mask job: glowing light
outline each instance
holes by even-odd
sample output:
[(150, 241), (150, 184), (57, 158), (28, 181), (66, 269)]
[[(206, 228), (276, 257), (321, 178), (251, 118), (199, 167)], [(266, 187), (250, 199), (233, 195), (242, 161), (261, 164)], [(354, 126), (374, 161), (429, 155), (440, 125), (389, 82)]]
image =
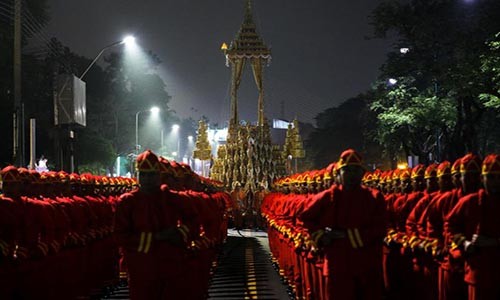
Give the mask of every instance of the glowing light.
[(175, 157), (177, 156), (177, 152), (172, 152), (172, 156)]
[(127, 36), (121, 41), (124, 45), (125, 52), (126, 54), (127, 60), (135, 62), (135, 64), (142, 63), (144, 62), (139, 62), (139, 61), (141, 57), (140, 52), (140, 48), (137, 42), (136, 41), (135, 37), (131, 36)]
[(397, 168), (401, 170), (407, 169), (408, 167), (407, 163), (398, 163)]
[(160, 111), (160, 110), (159, 108), (155, 106), (154, 108), (153, 106), (150, 110), (150, 112), (154, 115), (158, 115)]
[(119, 155), (116, 160), (116, 172), (117, 176), (120, 176), (121, 170), (121, 158)]
[(188, 136), (188, 141), (192, 142), (193, 140), (193, 136), (191, 135)]
[(181, 128), (180, 127), (178, 124), (174, 124), (172, 127), (172, 130), (177, 131)]
[(399, 81), (393, 78), (390, 78), (388, 81), (388, 82), (390, 85), (394, 85)]
[(400, 48), (400, 53), (402, 54), (406, 54), (411, 50), (408, 48)]
[(122, 42), (123, 43), (127, 46), (130, 46), (135, 44), (135, 37), (132, 36), (128, 36), (124, 38)]

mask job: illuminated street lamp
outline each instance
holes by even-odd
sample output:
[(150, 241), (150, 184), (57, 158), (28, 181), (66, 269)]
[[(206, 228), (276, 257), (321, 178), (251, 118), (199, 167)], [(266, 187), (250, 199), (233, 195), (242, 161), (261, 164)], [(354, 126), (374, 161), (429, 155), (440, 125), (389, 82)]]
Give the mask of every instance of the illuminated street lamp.
[(119, 45), (124, 44), (127, 46), (135, 44), (135, 38), (132, 36), (128, 36), (121, 40), (113, 43), (101, 49), (101, 50), (98, 54), (86, 69), (82, 74), (80, 77), (80, 80), (84, 79), (83, 78), (90, 69), (96, 62), (105, 51), (115, 46)]
[(188, 142), (187, 151), (186, 150), (187, 154), (188, 163), (192, 168), (192, 154), (194, 147), (194, 137), (191, 135), (190, 134), (187, 138)]
[[(105, 51), (117, 45), (124, 44), (128, 47), (130, 45), (134, 44), (135, 39), (131, 35), (121, 40), (113, 43), (101, 49), (97, 56), (94, 59), (88, 66), (79, 78), (82, 82), (84, 77), (91, 68), (97, 61)], [(69, 165), (70, 167), (69, 172), (74, 172), (74, 158), (73, 149), (74, 147), (73, 142), (74, 144), (73, 125), (69, 123), (68, 129), (70, 137), (68, 140), (68, 145), (70, 150), (69, 153), (69, 157), (70, 161)], [(60, 98), (67, 86), (70, 81), (66, 79), (58, 92), (56, 97), (57, 105), (61, 105), (61, 98)], [(82, 96), (85, 102), (85, 85), (83, 85), (83, 88), (78, 91), (84, 91)], [(81, 125), (85, 126), (84, 123)], [(65, 156), (65, 154), (62, 155)]]
[(137, 155), (139, 152), (140, 144), (139, 146), (138, 133), (138, 124), (139, 114), (145, 112), (149, 112), (153, 114), (154, 115), (158, 115), (160, 111), (160, 109), (159, 108), (155, 106), (148, 110), (146, 110), (138, 111), (135, 115), (135, 150)]
[(179, 132), (180, 126), (178, 124), (174, 124), (173, 126), (172, 124), (172, 129), (174, 133), (177, 133), (177, 151), (173, 153), (177, 153), (174, 155), (177, 159), (177, 161), (180, 161), (180, 138), (178, 132)]
[(157, 115), (159, 114), (160, 110), (159, 108), (155, 106), (156, 107), (152, 107), (150, 110), (151, 113), (156, 116)]

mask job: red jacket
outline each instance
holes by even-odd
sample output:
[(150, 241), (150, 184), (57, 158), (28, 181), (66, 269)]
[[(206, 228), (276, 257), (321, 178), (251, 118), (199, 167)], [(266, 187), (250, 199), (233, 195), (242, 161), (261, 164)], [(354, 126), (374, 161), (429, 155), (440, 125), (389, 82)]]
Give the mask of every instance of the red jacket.
[(320, 194), (320, 198), (310, 203), (298, 217), (306, 224), (319, 228), (346, 229), (346, 238), (335, 240), (332, 245), (325, 247), (325, 257), (327, 261), (325, 275), (331, 275), (331, 270), (334, 270), (335, 274), (351, 274), (357, 276), (366, 276), (381, 275), (382, 243), (386, 230), (386, 212), (384, 198), (380, 192), (366, 187), (360, 187), (351, 191), (346, 191), (340, 186), (334, 186)]
[[(466, 262), (465, 269), (465, 282), (481, 287), (497, 288), (500, 281), (500, 248), (499, 244), (500, 238), (500, 224), (498, 217), (500, 214), (500, 199), (494, 199), (483, 190), (476, 193), (468, 195), (460, 199), (448, 216), (445, 225), (447, 237), (456, 241), (458, 237), (462, 237), (469, 242), (474, 234), (498, 240), (496, 246), (492, 246), (477, 248), (475, 252), (465, 257)], [(459, 247), (451, 251), (454, 257), (461, 256), (463, 248)]]

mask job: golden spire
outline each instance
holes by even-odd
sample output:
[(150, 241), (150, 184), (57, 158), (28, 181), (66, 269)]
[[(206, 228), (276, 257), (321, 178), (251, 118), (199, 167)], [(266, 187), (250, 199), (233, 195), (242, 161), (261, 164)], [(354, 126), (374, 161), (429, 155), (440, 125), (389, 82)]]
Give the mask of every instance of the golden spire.
[(246, 2), (247, 2), (245, 10), (244, 24), (253, 24), (252, 4), (251, 0), (247, 0)]
[(271, 51), (257, 32), (257, 27), (253, 20), (252, 5), (252, 0), (246, 0), (246, 3), (244, 19), (236, 36), (229, 44), (228, 49), (220, 48), (226, 56), (226, 65), (229, 66), (230, 61), (236, 58), (262, 58), (268, 63), (270, 63), (271, 55)]
[(207, 126), (203, 120), (200, 120), (199, 123), (198, 131), (195, 150), (193, 152), (193, 157), (202, 160), (209, 160), (211, 155), (211, 147), (209, 141), (208, 142)]

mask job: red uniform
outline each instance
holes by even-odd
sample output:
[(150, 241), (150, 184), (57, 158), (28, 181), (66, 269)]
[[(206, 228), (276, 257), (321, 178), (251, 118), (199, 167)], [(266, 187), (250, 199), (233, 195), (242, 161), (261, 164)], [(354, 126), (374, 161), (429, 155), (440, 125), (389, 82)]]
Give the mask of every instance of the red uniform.
[(476, 250), (465, 257), (465, 281), (469, 286), (469, 300), (489, 300), (500, 299), (500, 223), (497, 218), (500, 214), (500, 203), (499, 199), (494, 198), (487, 194), (483, 189), (477, 193), (471, 194), (462, 198), (453, 209), (448, 216), (445, 225), (449, 239), (454, 241), (456, 248), (451, 251), (454, 258), (463, 257), (463, 249), (460, 245), (466, 240), (471, 241), (474, 234), (497, 242), (495, 242), (484, 246), (478, 245)]
[(0, 195), (0, 283), (0, 299), (13, 299), (15, 291), (18, 287), (16, 285), (19, 273), (13, 262), (13, 258), (15, 247), (19, 240), (21, 232), (18, 230), (23, 227), (21, 223), (22, 217), (22, 206), (17, 202), (10, 198)]
[(385, 234), (386, 226), (386, 215), (385, 204), (382, 194), (377, 191), (364, 187), (360, 187), (350, 191), (343, 190), (341, 186), (335, 186), (326, 191), (331, 197), (323, 197), (306, 208), (300, 217), (305, 223), (316, 223), (317, 227), (322, 228), (329, 227), (333, 229), (342, 228), (347, 230), (347, 238), (335, 240), (331, 246), (325, 247), (325, 267), (324, 274), (328, 277), (327, 292), (328, 299), (357, 299), (357, 295), (361, 294), (364, 299), (382, 299), (382, 272), (380, 264), (382, 257), (382, 240)]
[[(425, 212), (426, 220), (427, 237), (438, 241), (438, 248), (445, 249), (446, 243), (444, 235), (444, 224), (447, 216), (458, 202), (463, 196), (462, 189), (455, 189), (434, 198), (428, 206)], [(443, 259), (439, 264), (438, 277), (438, 300), (462, 299), (466, 299), (466, 287), (463, 281), (463, 260), (456, 261), (444, 254)]]
[(181, 299), (183, 295), (178, 293), (176, 284), (180, 279), (177, 273), (181, 268), (179, 259), (183, 254), (181, 248), (173, 246), (164, 241), (154, 241), (153, 235), (163, 230), (177, 225), (177, 216), (168, 215), (176, 211), (168, 207), (160, 189), (155, 194), (145, 194), (138, 189), (121, 196), (116, 210), (115, 231), (118, 243), (123, 249), (129, 272), (130, 279), (129, 283), (131, 299)]
[(429, 204), (436, 195), (437, 192), (431, 193), (424, 192), (424, 195), (416, 204), (409, 215), (406, 222), (406, 232), (408, 236), (416, 236), (422, 239), (427, 236), (426, 228), (425, 230), (426, 224), (422, 222), (420, 220), (425, 220), (425, 216), (426, 210)]

